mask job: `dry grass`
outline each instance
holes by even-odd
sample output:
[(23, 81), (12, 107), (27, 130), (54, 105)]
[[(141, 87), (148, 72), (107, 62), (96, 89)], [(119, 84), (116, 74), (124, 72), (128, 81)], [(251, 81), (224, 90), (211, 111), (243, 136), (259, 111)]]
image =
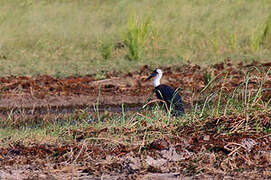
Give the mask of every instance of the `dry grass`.
[[(1, 124), (1, 156), (4, 160), (1, 165), (7, 167), (17, 165), (17, 169), (24, 168), (24, 165), (37, 166), (45, 172), (49, 171), (58, 178), (56, 172), (71, 173), (62, 170), (69, 166), (76, 175), (83, 173), (89, 177), (99, 177), (106, 173), (110, 176), (120, 176), (137, 178), (146, 173), (176, 173), (176, 176), (204, 176), (208, 175), (224, 177), (228, 175), (238, 177), (248, 174), (252, 177), (270, 178), (270, 156), (271, 110), (263, 88), (268, 82), (269, 69), (265, 73), (261, 73), (262, 81), (250, 87), (247, 82), (252, 83), (254, 76), (245, 75), (239, 86), (234, 89), (230, 90), (224, 75), (218, 76), (205, 87), (200, 97), (207, 97), (204, 103), (198, 103), (183, 117), (172, 117), (166, 112), (155, 106), (149, 110), (145, 110), (135, 113), (123, 113), (116, 114), (100, 113), (99, 115), (81, 111), (69, 116), (42, 116), (31, 119), (15, 122), (12, 115), (6, 122)], [(210, 95), (214, 90), (218, 92), (209, 100)], [(33, 171), (28, 169), (28, 173)]]
[[(11, 109), (5, 118), (1, 117), (0, 126), (0, 164), (4, 173), (22, 171), (27, 172), (21, 176), (33, 177), (33, 174), (43, 175), (45, 179), (51, 176), (60, 178), (69, 175), (78, 177), (83, 175), (89, 178), (100, 177), (106, 174), (110, 177), (136, 178), (140, 179), (147, 173), (173, 174), (178, 177), (201, 177), (208, 176), (221, 178), (229, 176), (236, 178), (243, 177), (255, 179), (263, 178), (270, 179), (271, 125), (271, 112), (270, 101), (271, 93), (270, 63), (264, 63), (240, 64), (235, 67), (229, 59), (224, 63), (216, 64), (205, 69), (195, 65), (187, 64), (175, 70), (168, 68), (164, 71), (174, 78), (170, 83), (186, 88), (182, 92), (185, 102), (191, 104), (191, 107), (183, 117), (172, 117), (168, 111), (158, 106), (148, 106), (159, 101), (153, 100), (137, 112), (126, 112), (122, 109), (121, 113), (102, 112), (98, 111), (100, 96), (94, 105), (96, 112), (92, 113), (83, 109), (75, 111), (71, 114), (35, 114), (34, 107), (32, 113), (26, 114), (23, 108)], [(66, 92), (67, 97), (88, 93), (89, 88), (85, 88), (88, 83), (96, 80), (92, 76), (67, 78), (62, 80), (48, 76), (42, 76), (36, 78), (20, 77), (1, 78), (2, 95), (12, 98), (13, 95), (41, 93), (52, 96)], [(136, 87), (122, 86), (127, 91), (117, 92), (124, 95), (131, 95), (139, 85), (142, 91), (137, 92), (138, 96), (148, 92), (149, 85), (137, 83)], [(118, 77), (126, 79), (131, 76), (146, 74), (150, 71), (146, 65), (141, 71), (127, 74), (118, 74)], [(99, 95), (109, 94), (116, 95), (117, 91), (108, 92), (106, 86), (100, 86), (97, 90)], [(113, 78), (113, 74), (107, 76)], [(54, 88), (50, 89), (48, 84)], [(70, 86), (75, 88), (65, 88)]]

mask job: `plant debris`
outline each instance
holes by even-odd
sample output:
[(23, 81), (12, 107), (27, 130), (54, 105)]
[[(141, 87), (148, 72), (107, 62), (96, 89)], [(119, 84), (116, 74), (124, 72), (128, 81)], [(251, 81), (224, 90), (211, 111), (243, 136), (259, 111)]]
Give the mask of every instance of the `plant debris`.
[[(14, 178), (61, 179), (69, 177), (94, 179), (100, 177), (107, 179), (153, 179), (157, 178), (175, 179), (188, 177), (197, 179), (222, 178), (271, 179), (271, 173), (271, 120), (270, 106), (269, 102), (271, 95), (270, 63), (261, 64), (256, 62), (247, 65), (241, 64), (235, 66), (229, 60), (204, 69), (196, 65), (188, 64), (174, 69), (170, 67), (163, 68), (165, 72), (164, 82), (174, 87), (181, 87), (181, 93), (188, 109), (192, 112), (198, 105), (201, 109), (190, 116), (174, 119), (162, 114), (157, 116), (154, 122), (151, 121), (147, 111), (135, 112), (132, 117), (121, 116), (128, 119), (126, 124), (113, 126), (105, 124), (113, 117), (108, 113), (98, 119), (106, 123), (102, 126), (95, 126), (91, 120), (87, 127), (70, 128), (62, 129), (60, 137), (70, 137), (67, 141), (43, 142), (18, 140), (9, 142), (9, 137), (0, 139), (5, 146), (0, 146), (0, 178)], [(19, 117), (25, 115), (21, 113), (14, 114), (4, 113), (16, 108), (50, 108), (60, 106), (78, 107), (83, 105), (90, 106), (97, 104), (97, 98), (100, 94), (99, 104), (104, 105), (121, 105), (121, 103), (134, 103), (143, 104), (147, 97), (153, 90), (151, 83), (143, 81), (150, 71), (149, 66), (143, 66), (140, 71), (126, 74), (122, 74), (115, 72), (107, 73), (106, 79), (97, 81), (94, 75), (82, 77), (71, 77), (60, 79), (48, 76), (28, 77), (0, 77), (0, 85), (1, 93), (0, 104), (3, 116), (1, 120), (2, 126), (4, 121), (12, 121), (12, 127), (16, 124), (16, 129), (24, 125)], [(32, 120), (37, 121), (51, 122), (59, 120), (59, 116), (49, 115), (42, 118), (33, 114)], [(91, 119), (87, 115), (78, 111), (68, 117), (77, 119)]]

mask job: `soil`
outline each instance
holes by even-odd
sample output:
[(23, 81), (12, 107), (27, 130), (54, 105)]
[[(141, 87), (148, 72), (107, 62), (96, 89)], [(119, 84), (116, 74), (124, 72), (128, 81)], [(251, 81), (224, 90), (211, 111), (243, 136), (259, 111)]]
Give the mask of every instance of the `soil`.
[[(129, 107), (142, 106), (153, 92), (152, 81), (144, 81), (152, 71), (148, 66), (144, 66), (138, 71), (124, 74), (117, 72), (107, 72), (106, 79), (100, 80), (96, 80), (95, 75), (91, 75), (82, 77), (76, 77), (56, 78), (46, 75), (34, 77), (14, 77), (16, 76), (0, 78), (0, 110), (2, 114), (12, 110), (31, 110), (32, 113), (39, 113), (43, 109), (56, 109), (92, 107), (98, 104), (103, 110), (107, 107), (121, 107), (122, 103)], [(271, 63), (260, 64), (256, 62), (245, 66), (241, 63), (237, 66), (233, 66), (229, 60), (224, 63), (214, 65), (206, 68), (202, 68), (198, 65), (188, 64), (178, 67), (166, 67), (162, 68), (164, 72), (162, 83), (169, 85), (175, 88), (180, 88), (180, 93), (185, 103), (187, 110), (198, 101), (203, 101), (205, 97), (201, 95), (208, 92), (200, 93), (210, 80), (211, 77), (217, 81), (213, 87), (208, 89), (209, 92), (219, 90), (223, 87), (223, 91), (230, 93), (244, 82), (247, 72), (251, 73), (248, 85), (249, 90), (255, 91), (259, 85), (260, 81), (264, 78)], [(271, 83), (270, 76), (267, 76), (263, 87), (265, 99), (271, 97), (271, 90), (270, 92)], [(252, 67), (258, 67), (260, 71)]]
[[(262, 126), (271, 127), (270, 112), (264, 112), (260, 114), (253, 114), (249, 118), (244, 114), (220, 117), (209, 119), (207, 123), (180, 129), (174, 125), (163, 128), (165, 132), (171, 131), (175, 133), (173, 137), (165, 133), (164, 137), (148, 144), (139, 144), (127, 146), (120, 142), (111, 143), (110, 147), (106, 139), (96, 144), (85, 144), (84, 138), (95, 137), (110, 130), (106, 128), (102, 129), (87, 128), (82, 130), (73, 130), (68, 132), (74, 134), (74, 143), (68, 144), (60, 144), (34, 143), (26, 145), (21, 142), (10, 143), (7, 147), (0, 147), (0, 179), (109, 179), (219, 179), (267, 179), (271, 178), (271, 139), (270, 134), (251, 130), (244, 133), (240, 129), (239, 123), (244, 123), (248, 118), (252, 121), (260, 117), (258, 124)], [(138, 110), (132, 107), (141, 107), (152, 93), (153, 89), (152, 83), (145, 80), (152, 71), (148, 66), (144, 66), (138, 71), (129, 73), (109, 72), (104, 80), (96, 80), (94, 75), (79, 77), (56, 78), (48, 76), (26, 77), (0, 77), (0, 108), (2, 116), (7, 117), (10, 111), (27, 112), (31, 114), (51, 113), (60, 112), (67, 112), (82, 108), (91, 108), (98, 104), (103, 109), (115, 111), (113, 107), (119, 107), (123, 104), (133, 110)], [(204, 68), (193, 64), (188, 64), (178, 67), (163, 67), (164, 75), (162, 82), (176, 88), (180, 88), (180, 94), (183, 98), (187, 111), (197, 103), (203, 103), (210, 94), (222, 92), (230, 95), (237, 87), (241, 89), (241, 99), (246, 92), (249, 96), (258, 92), (260, 86), (262, 101), (268, 101), (271, 96), (271, 77), (268, 73), (271, 66), (271, 63), (258, 63), (233, 65), (229, 59), (225, 62)], [(214, 134), (219, 128), (224, 127), (234, 130), (232, 134)], [(133, 136), (135, 129), (113, 129), (116, 134), (125, 131), (125, 134)], [(159, 134), (161, 130), (150, 127), (146, 131)], [(2, 139), (4, 144), (8, 139)], [(144, 142), (144, 135), (141, 140)]]

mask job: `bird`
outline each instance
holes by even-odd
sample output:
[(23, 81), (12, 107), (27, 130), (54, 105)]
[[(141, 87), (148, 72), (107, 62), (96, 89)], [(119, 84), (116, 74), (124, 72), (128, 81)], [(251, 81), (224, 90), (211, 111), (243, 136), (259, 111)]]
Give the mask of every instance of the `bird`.
[(185, 111), (183, 106), (183, 102), (181, 97), (178, 93), (177, 90), (165, 84), (160, 84), (160, 81), (163, 75), (163, 71), (160, 69), (155, 69), (152, 73), (146, 80), (149, 80), (153, 78), (154, 77), (153, 81), (154, 91), (158, 99), (159, 99), (166, 102), (168, 109), (171, 110), (171, 114), (174, 116), (181, 116), (185, 114)]

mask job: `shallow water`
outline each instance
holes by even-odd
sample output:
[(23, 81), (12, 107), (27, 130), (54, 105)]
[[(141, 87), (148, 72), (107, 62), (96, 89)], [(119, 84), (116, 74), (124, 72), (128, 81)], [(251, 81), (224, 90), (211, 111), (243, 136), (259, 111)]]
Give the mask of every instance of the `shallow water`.
[(9, 109), (7, 108), (1, 108), (0, 110), (0, 114), (5, 115), (13, 115), (17, 114), (32, 115), (57, 114), (71, 114), (75, 112), (81, 111), (88, 112), (105, 112), (105, 111), (118, 113), (119, 112), (138, 111), (142, 108), (143, 104), (128, 104), (119, 106), (115, 105), (110, 105), (88, 106), (84, 105), (76, 106), (59, 106), (43, 107), (23, 108), (18, 107)]

